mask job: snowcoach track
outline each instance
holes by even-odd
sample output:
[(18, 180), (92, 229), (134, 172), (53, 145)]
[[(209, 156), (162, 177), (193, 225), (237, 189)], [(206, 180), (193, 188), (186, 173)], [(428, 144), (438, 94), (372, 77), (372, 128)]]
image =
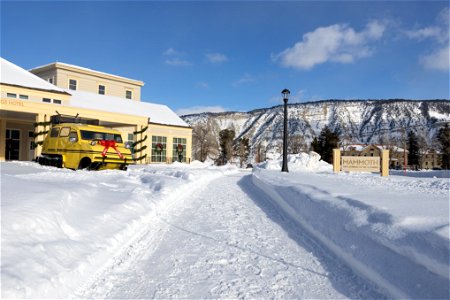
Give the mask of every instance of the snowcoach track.
[(214, 180), (207, 186), (183, 197), (181, 201), (161, 214), (137, 238), (124, 248), (122, 252), (113, 258), (107, 267), (92, 278), (75, 296), (85, 298), (322, 298), (365, 298), (384, 298), (368, 283), (354, 275), (352, 271), (342, 264), (331, 254), (303, 232), (271, 204), (266, 195), (254, 186), (247, 172), (222, 177)]

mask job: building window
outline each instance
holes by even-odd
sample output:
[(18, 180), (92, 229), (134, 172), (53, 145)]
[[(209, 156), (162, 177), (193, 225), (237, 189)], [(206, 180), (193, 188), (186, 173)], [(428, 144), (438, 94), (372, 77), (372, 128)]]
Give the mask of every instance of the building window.
[(26, 100), (30, 99), (29, 98), (29, 96), (27, 95), (19, 95), (19, 99)]
[(48, 78), (48, 82), (52, 84), (53, 84), (53, 78)]
[[(159, 136), (152, 136), (152, 152), (151, 161), (154, 162), (166, 162), (167, 139), (167, 137)], [(161, 150), (160, 146), (161, 147), (163, 148)]]
[(17, 94), (13, 93), (7, 93), (7, 97), (10, 98), (17, 98)]
[(53, 99), (53, 103), (56, 104), (62, 104), (62, 101), (57, 99)]
[(99, 85), (98, 88), (98, 94), (103, 95), (105, 95), (105, 86), (103, 85)]
[(44, 98), (43, 97), (42, 102), (48, 103), (51, 103), (51, 99), (49, 98)]
[(128, 90), (126, 90), (126, 99), (132, 99), (132, 91)]
[(70, 79), (69, 82), (69, 89), (72, 90), (77, 90), (77, 81), (72, 79)]
[[(177, 161), (186, 162), (186, 138), (173, 138), (173, 143), (172, 160), (173, 162)], [(179, 151), (182, 150), (181, 152)], [(180, 150), (179, 148), (180, 146)]]

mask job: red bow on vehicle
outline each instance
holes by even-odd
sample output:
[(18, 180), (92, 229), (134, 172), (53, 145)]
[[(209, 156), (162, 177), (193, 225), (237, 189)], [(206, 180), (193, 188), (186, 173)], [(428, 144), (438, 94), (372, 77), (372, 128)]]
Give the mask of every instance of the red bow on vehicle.
[(99, 140), (99, 144), (105, 147), (101, 154), (104, 158), (105, 157), (107, 152), (109, 148), (109, 147), (113, 148), (121, 159), (125, 158), (124, 157), (116, 147), (116, 141), (114, 140)]

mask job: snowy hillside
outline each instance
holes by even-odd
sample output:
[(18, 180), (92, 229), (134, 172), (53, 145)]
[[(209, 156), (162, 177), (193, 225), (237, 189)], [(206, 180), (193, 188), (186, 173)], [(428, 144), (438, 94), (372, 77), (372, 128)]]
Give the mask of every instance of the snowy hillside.
[[(326, 101), (292, 104), (288, 105), (289, 125), (289, 135), (299, 135), (304, 137), (308, 145), (314, 137), (318, 136), (323, 127), (327, 125), (333, 130), (338, 129), (341, 133), (341, 139), (345, 138), (354, 143), (378, 143), (382, 140), (397, 140), (401, 138), (403, 131), (413, 129), (420, 135), (424, 136), (430, 146), (437, 129), (445, 122), (450, 122), (450, 100), (413, 101), (403, 100), (387, 100), (359, 101), (329, 100)], [(218, 136), (218, 132), (223, 129), (234, 129), (238, 138), (244, 136), (249, 138), (253, 147), (261, 143), (266, 143), (269, 149), (281, 144), (283, 128), (283, 107), (279, 105), (271, 108), (254, 110), (249, 112), (206, 113), (183, 116), (184, 120), (192, 126), (211, 120), (215, 127), (214, 133)]]

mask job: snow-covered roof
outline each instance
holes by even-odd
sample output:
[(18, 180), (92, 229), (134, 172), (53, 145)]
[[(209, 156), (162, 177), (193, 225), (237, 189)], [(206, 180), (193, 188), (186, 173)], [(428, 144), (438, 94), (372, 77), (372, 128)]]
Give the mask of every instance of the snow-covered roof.
[(61, 89), (20, 67), (10, 62), (5, 59), (0, 57), (1, 63), (1, 69), (0, 82), (6, 84), (42, 90), (46, 90), (50, 91), (63, 93), (67, 93), (65, 90)]
[(81, 91), (76, 91), (70, 90), (72, 97), (70, 101), (70, 106), (88, 109), (98, 110), (116, 113), (121, 113), (140, 116), (149, 117), (151, 123), (176, 126), (188, 127), (190, 126), (166, 105), (143, 102), (117, 97), (92, 93)]
[[(341, 150), (345, 150), (344, 149), (347, 151), (352, 149), (357, 151), (360, 152), (370, 146), (373, 146), (379, 149), (380, 150), (385, 149), (390, 150), (394, 152), (403, 152), (404, 150), (405, 149), (395, 146), (380, 145), (374, 144), (351, 144), (349, 145), (341, 146)], [(408, 152), (408, 150), (405, 151)]]

